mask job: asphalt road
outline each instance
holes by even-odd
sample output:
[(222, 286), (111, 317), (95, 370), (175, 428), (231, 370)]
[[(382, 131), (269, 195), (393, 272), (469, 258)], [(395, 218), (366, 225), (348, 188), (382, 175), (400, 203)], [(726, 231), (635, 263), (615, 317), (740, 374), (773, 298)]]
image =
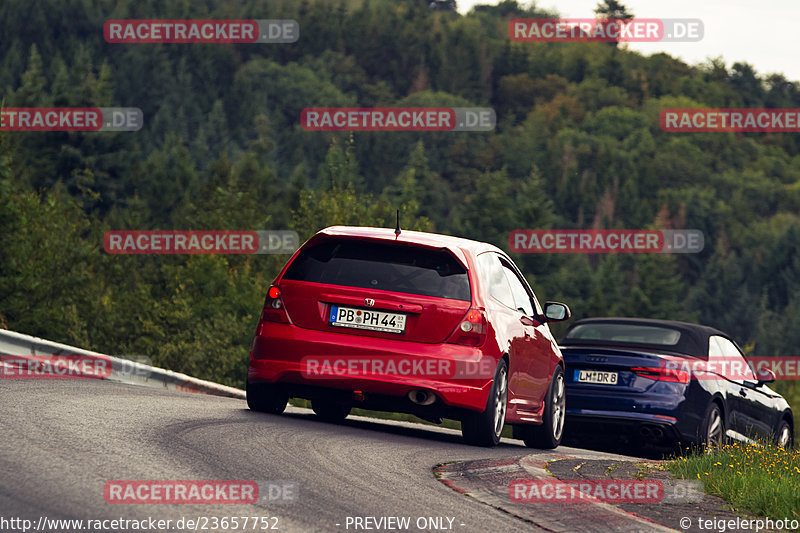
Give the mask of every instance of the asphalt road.
[[(520, 441), (506, 440), (493, 450), (462, 445), (459, 432), (418, 425), (357, 418), (336, 426), (316, 420), (310, 411), (291, 408), (282, 416), (253, 413), (242, 400), (160, 390), (93, 380), (55, 381), (1, 380), (0, 385), (0, 481), (0, 530), (14, 530), (11, 523), (2, 524), (2, 519), (25, 518), (38, 525), (39, 519), (141, 519), (172, 520), (173, 532), (179, 518), (218, 517), (278, 517), (267, 523), (281, 531), (374, 531), (375, 522), (365, 522), (357, 529), (352, 517), (410, 517), (412, 531), (502, 532), (541, 531), (538, 527), (456, 492), (435, 479), (431, 469), (439, 463), (464, 460), (505, 458), (538, 452), (524, 447)], [(107, 504), (103, 492), (106, 482), (119, 480), (232, 480), (289, 481), (297, 484), (297, 500), (279, 505), (183, 504)], [(559, 451), (612, 458), (616, 456), (561, 447)], [(418, 529), (415, 522), (441, 516), (441, 524), (430, 522)], [(233, 531), (232, 526), (212, 528), (209, 521), (206, 531)], [(51, 527), (44, 531), (68, 531)]]

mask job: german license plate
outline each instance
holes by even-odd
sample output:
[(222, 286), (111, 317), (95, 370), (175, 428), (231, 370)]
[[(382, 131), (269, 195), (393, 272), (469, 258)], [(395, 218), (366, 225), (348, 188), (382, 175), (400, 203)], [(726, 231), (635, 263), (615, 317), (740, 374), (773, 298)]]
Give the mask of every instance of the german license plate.
[(607, 384), (615, 385), (618, 381), (618, 372), (609, 372), (590, 370), (574, 370), (574, 381), (582, 383)]
[(406, 315), (397, 313), (373, 310), (368, 310), (338, 306), (332, 306), (330, 311), (329, 324), (332, 326), (343, 327), (393, 333), (404, 333), (406, 322)]

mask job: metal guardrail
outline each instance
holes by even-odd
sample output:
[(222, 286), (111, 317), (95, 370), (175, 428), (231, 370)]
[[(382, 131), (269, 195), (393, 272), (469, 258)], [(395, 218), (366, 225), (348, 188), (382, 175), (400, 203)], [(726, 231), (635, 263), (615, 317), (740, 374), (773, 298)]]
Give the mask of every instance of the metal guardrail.
[[(15, 359), (32, 359), (43, 356), (80, 356), (84, 358), (100, 360), (111, 363), (111, 371), (103, 379), (116, 382), (177, 390), (185, 392), (201, 393), (243, 399), (247, 396), (243, 390), (192, 377), (188, 375), (123, 358), (99, 353), (7, 330), (0, 329), (0, 358), (13, 355)], [(4, 362), (0, 367), (0, 372), (6, 372), (9, 367)]]

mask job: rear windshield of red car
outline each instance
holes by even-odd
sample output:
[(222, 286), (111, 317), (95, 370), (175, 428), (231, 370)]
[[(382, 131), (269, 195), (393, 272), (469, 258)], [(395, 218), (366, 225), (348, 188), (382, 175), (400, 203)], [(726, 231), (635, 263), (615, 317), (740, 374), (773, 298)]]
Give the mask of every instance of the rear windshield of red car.
[(353, 240), (326, 240), (301, 252), (288, 268), (282, 279), (391, 291), (427, 296), (471, 301), (471, 294), (469, 280), (465, 267), (447, 250), (434, 250), (413, 246)]

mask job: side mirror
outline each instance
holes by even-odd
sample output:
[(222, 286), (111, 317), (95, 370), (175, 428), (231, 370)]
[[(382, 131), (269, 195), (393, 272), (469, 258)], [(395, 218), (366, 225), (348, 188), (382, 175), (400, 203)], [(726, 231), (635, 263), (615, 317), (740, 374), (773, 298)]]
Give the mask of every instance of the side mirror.
[(759, 369), (756, 374), (757, 380), (758, 378), (757, 387), (768, 383), (772, 383), (776, 381), (776, 376), (774, 372), (770, 369)]
[(544, 316), (548, 322), (557, 322), (566, 320), (571, 317), (571, 313), (569, 307), (565, 304), (557, 302), (546, 302), (544, 309)]

